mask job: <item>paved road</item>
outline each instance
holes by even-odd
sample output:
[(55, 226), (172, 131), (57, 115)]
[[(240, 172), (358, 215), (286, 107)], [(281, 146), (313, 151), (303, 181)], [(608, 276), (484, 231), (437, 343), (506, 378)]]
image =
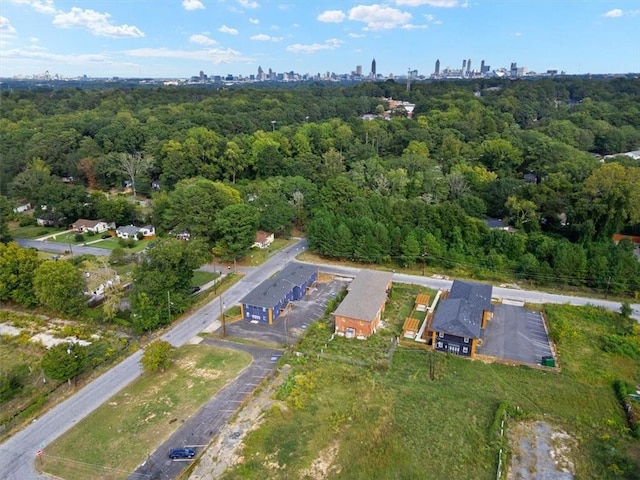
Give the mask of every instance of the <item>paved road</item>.
[(282, 354), (281, 350), (271, 349), (211, 339), (204, 339), (202, 343), (226, 348), (230, 348), (247, 352), (251, 354), (253, 358), (252, 363), (231, 383), (218, 392), (213, 399), (209, 402), (196, 414), (188, 420), (147, 459), (128, 479), (137, 480), (145, 478), (156, 478), (160, 479), (175, 478), (185, 469), (189, 462), (178, 460), (174, 461), (168, 458), (167, 453), (171, 448), (193, 447), (199, 455), (201, 446), (208, 445), (226, 423), (234, 414), (243, 401), (252, 394), (254, 390), (274, 369), (276, 363)]
[[(46, 478), (36, 472), (34, 463), (36, 452), (61, 435), (141, 374), (139, 361), (142, 352), (138, 351), (80, 390), (74, 395), (51, 410), (22, 430), (0, 444), (0, 479), (5, 480), (28, 480)], [(257, 285), (280, 270), (306, 246), (306, 240), (300, 240), (284, 250), (275, 254), (259, 268), (249, 273), (224, 293), (223, 302), (227, 305), (235, 304)], [(220, 327), (216, 319), (219, 314), (219, 296), (178, 324), (161, 337), (176, 346), (181, 346), (213, 322), (215, 328)], [(35, 242), (41, 244), (45, 242)]]
[[(27, 480), (40, 478), (34, 468), (35, 453), (62, 434), (117, 392), (140, 375), (141, 371), (139, 363), (141, 352), (138, 351), (44, 415), (33, 423), (4, 442), (0, 446), (0, 475), (3, 480)], [(280, 270), (302, 250), (306, 247), (306, 240), (301, 240), (286, 249), (277, 253), (260, 267), (249, 273), (223, 294), (223, 303), (230, 306), (237, 303), (257, 285)], [(176, 346), (180, 346), (213, 322), (215, 329), (220, 307), (218, 296), (209, 303), (164, 334), (162, 338)], [(495, 298), (521, 300), (534, 303), (569, 303), (575, 305), (595, 304), (616, 311), (621, 308), (618, 302), (495, 287), (492, 292)], [(429, 278), (396, 273), (393, 279), (397, 282), (423, 285), (433, 288), (449, 288), (452, 282), (448, 280)], [(352, 276), (360, 270), (356, 268), (322, 265), (320, 270), (339, 275)], [(633, 304), (634, 318), (640, 322), (640, 304)]]
[(108, 249), (78, 245), (72, 245), (41, 240), (36, 240), (17, 238), (16, 237), (15, 242), (24, 247), (31, 248), (35, 248), (39, 250), (57, 253), (73, 252), (73, 254), (87, 254), (97, 256), (109, 256), (112, 251)]

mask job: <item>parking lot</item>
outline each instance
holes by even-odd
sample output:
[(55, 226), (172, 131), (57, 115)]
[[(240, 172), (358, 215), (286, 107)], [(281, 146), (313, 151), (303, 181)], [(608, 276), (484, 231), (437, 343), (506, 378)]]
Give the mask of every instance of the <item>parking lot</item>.
[(301, 338), (305, 330), (311, 323), (324, 315), (327, 304), (334, 296), (346, 286), (346, 282), (339, 280), (333, 280), (323, 283), (318, 282), (314, 288), (299, 300), (289, 304), (286, 310), (271, 325), (254, 321), (254, 322), (242, 319), (226, 325), (226, 336), (258, 340), (279, 346), (294, 344)]
[(523, 307), (501, 304), (494, 306), (494, 314), (493, 319), (489, 321), (482, 337), (482, 345), (476, 349), (478, 354), (529, 364), (540, 365), (542, 356), (552, 356), (552, 351), (542, 317), (539, 312), (528, 310)]

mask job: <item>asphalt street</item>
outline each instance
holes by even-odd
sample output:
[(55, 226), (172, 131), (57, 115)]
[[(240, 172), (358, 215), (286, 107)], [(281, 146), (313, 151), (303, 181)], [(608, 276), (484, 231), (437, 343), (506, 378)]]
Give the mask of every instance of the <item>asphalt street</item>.
[[(0, 444), (0, 475), (3, 480), (19, 480), (44, 479), (35, 469), (36, 452), (65, 432), (113, 395), (141, 374), (140, 363), (141, 351), (138, 351), (64, 401), (22, 430)], [(276, 253), (266, 262), (246, 275), (223, 294), (222, 302), (225, 307), (236, 304), (256, 286), (280, 270), (307, 246), (304, 238), (282, 251)], [(209, 303), (176, 325), (161, 337), (176, 346), (181, 346), (212, 323), (215, 328), (219, 328), (220, 299), (216, 297)], [(500, 299), (509, 299), (535, 303), (566, 303), (576, 305), (594, 304), (616, 311), (621, 310), (619, 302), (504, 288), (494, 286), (493, 297)], [(398, 282), (422, 285), (437, 289), (450, 288), (452, 281), (448, 280), (394, 273), (393, 281)], [(359, 268), (319, 265), (321, 271), (338, 275), (353, 276)], [(633, 304), (633, 317), (640, 322), (640, 304)], [(34, 248), (41, 248), (45, 242), (34, 241)]]
[[(48, 478), (38, 474), (35, 468), (36, 453), (69, 429), (142, 373), (139, 362), (142, 352), (138, 351), (49, 411), (22, 430), (0, 444), (0, 479), (5, 480), (27, 480)], [(270, 277), (280, 270), (306, 246), (306, 240), (300, 240), (284, 250), (276, 253), (260, 267), (249, 273), (223, 294), (223, 305), (235, 305), (258, 284)], [(215, 328), (219, 328), (219, 296), (179, 323), (161, 337), (175, 346), (181, 346), (207, 326), (213, 323)], [(35, 249), (46, 242), (35, 241)]]
[(97, 256), (109, 256), (112, 251), (108, 249), (79, 245), (72, 245), (61, 243), (51, 242), (44, 240), (34, 240), (17, 238), (13, 240), (21, 246), (28, 248), (35, 248), (39, 250), (56, 253), (74, 252), (72, 254), (87, 254)]
[(128, 479), (133, 480), (155, 478), (159, 479), (176, 478), (187, 466), (190, 461), (178, 460), (171, 460), (168, 456), (168, 452), (173, 448), (191, 447), (195, 449), (197, 455), (201, 453), (201, 448), (208, 445), (226, 423), (234, 414), (239, 406), (252, 394), (254, 390), (268, 375), (274, 371), (275, 365), (282, 354), (282, 350), (272, 349), (212, 339), (204, 339), (202, 343), (216, 346), (244, 351), (250, 353), (253, 358), (252, 363), (231, 383), (226, 386), (216, 394), (214, 398), (189, 419), (161, 445), (148, 458)]

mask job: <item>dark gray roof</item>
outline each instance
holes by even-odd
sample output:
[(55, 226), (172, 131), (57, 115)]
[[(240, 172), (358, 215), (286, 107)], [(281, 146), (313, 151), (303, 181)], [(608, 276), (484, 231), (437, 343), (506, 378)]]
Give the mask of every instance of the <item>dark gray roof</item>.
[(381, 307), (387, 299), (387, 288), (392, 280), (393, 275), (392, 273), (369, 270), (360, 270), (356, 277), (351, 283), (348, 289), (348, 293), (344, 299), (333, 314), (370, 322), (375, 319)]
[(488, 285), (455, 280), (453, 284), (448, 297), (441, 301), (434, 315), (432, 326), (432, 330), (462, 337), (479, 338), (480, 334), (483, 314), (484, 310), (491, 310), (492, 285)]
[(136, 226), (132, 225), (127, 225), (129, 226), (121, 226), (116, 229), (116, 231), (122, 233), (126, 233), (130, 236), (135, 236), (139, 232), (140, 228)]
[(266, 280), (260, 284), (242, 299), (240, 303), (261, 307), (272, 308), (296, 286), (300, 286), (304, 283), (318, 270), (316, 266), (292, 262), (275, 276)]
[(508, 227), (508, 225), (504, 223), (501, 219), (488, 218), (484, 220), (484, 221), (488, 228), (492, 229), (493, 228), (498, 228), (503, 229)]

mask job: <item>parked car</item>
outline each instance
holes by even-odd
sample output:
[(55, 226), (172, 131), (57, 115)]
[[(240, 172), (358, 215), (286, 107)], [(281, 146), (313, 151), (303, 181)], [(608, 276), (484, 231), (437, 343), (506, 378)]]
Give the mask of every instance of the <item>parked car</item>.
[(107, 239), (111, 238), (111, 235), (109, 234), (104, 234), (100, 237), (103, 239)]
[(184, 458), (190, 459), (194, 457), (196, 453), (194, 449), (190, 448), (179, 448), (170, 450), (169, 455), (170, 459), (186, 459)]
[(201, 287), (197, 286), (193, 287), (192, 286), (191, 293), (194, 294), (195, 294), (201, 291)]

